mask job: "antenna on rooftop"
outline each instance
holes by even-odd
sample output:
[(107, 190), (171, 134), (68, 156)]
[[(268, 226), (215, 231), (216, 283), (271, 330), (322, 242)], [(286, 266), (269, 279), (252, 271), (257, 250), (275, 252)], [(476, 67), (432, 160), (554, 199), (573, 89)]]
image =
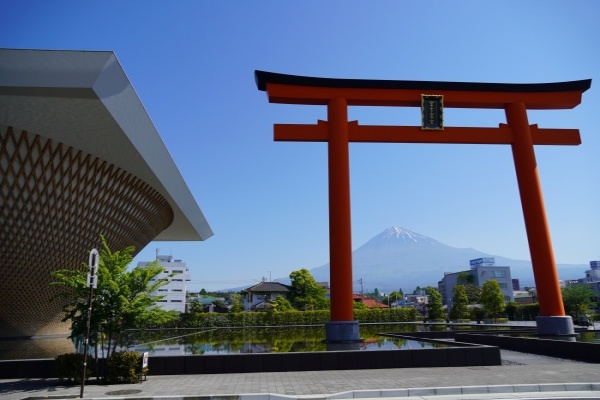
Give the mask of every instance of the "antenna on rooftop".
[(156, 260), (160, 259), (159, 258), (159, 248), (156, 248)]

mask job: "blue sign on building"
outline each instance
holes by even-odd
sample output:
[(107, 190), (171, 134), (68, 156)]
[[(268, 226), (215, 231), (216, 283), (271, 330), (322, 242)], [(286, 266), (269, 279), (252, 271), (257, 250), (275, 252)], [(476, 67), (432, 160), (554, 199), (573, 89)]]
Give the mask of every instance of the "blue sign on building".
[(488, 258), (481, 258), (470, 260), (470, 265), (471, 267), (482, 266), (494, 266), (495, 264), (495, 258), (491, 257), (486, 257)]

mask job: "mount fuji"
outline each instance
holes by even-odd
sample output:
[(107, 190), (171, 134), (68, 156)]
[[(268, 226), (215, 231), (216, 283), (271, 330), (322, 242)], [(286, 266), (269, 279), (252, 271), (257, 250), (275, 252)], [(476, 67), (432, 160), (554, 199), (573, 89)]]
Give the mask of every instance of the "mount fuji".
[[(534, 286), (533, 270), (530, 261), (509, 259), (501, 256), (487, 254), (472, 248), (457, 248), (446, 245), (436, 240), (400, 227), (392, 227), (378, 234), (353, 252), (353, 281), (362, 280), (364, 291), (371, 291), (376, 288), (383, 293), (402, 288), (405, 292), (412, 292), (416, 287), (437, 286), (438, 281), (442, 279), (445, 272), (456, 272), (468, 270), (470, 260), (483, 257), (494, 257), (497, 266), (510, 266), (512, 278), (520, 279), (521, 285)], [(557, 264), (560, 279), (577, 279), (584, 275), (587, 265)], [(323, 282), (330, 282), (329, 263), (309, 270), (316, 281)]]

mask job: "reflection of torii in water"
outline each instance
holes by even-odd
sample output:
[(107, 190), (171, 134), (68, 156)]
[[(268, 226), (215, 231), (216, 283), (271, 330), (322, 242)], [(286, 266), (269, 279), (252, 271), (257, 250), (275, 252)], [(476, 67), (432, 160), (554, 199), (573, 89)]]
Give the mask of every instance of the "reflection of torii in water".
[[(353, 320), (352, 293), (352, 268), (348, 142), (496, 144), (511, 144), (541, 313), (537, 320), (537, 329), (539, 334), (570, 334), (574, 333), (572, 319), (565, 315), (546, 216), (533, 145), (579, 145), (581, 142), (578, 129), (543, 129), (528, 123), (527, 109), (570, 109), (580, 104), (582, 95), (591, 85), (591, 80), (540, 84), (462, 83), (451, 82), (395, 81), (316, 78), (255, 71), (258, 89), (266, 92), (271, 103), (327, 105), (328, 121), (318, 121), (317, 125), (289, 124), (274, 124), (274, 139), (280, 141), (319, 141), (328, 142), (331, 320), (326, 326), (326, 340), (332, 342), (359, 341), (358, 323)], [(348, 120), (347, 106), (385, 106), (422, 107), (423, 120), (421, 126), (364, 126)], [(443, 127), (443, 106), (462, 108), (489, 108), (505, 110), (507, 124), (500, 124), (498, 128), (462, 127)]]

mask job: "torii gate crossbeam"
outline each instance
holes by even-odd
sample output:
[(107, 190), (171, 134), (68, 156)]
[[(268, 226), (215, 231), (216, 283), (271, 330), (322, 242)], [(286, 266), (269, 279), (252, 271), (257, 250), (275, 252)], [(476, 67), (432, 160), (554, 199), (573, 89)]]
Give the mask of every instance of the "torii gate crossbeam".
[[(267, 92), (270, 103), (324, 105), (328, 107), (328, 121), (318, 121), (316, 125), (296, 124), (274, 124), (275, 141), (319, 141), (328, 143), (330, 228), (330, 262), (331, 320), (326, 326), (326, 340), (330, 342), (350, 342), (359, 340), (358, 324), (353, 321), (351, 233), (348, 142), (354, 142), (489, 144), (510, 144), (512, 149), (541, 314), (537, 321), (539, 334), (572, 334), (574, 330), (571, 318), (565, 315), (534, 151), (534, 145), (579, 145), (581, 142), (578, 129), (543, 129), (528, 123), (527, 109), (570, 109), (580, 104), (582, 95), (591, 85), (591, 80), (537, 84), (472, 83), (447, 82), (369, 80), (318, 78), (254, 71), (258, 89)], [(499, 124), (499, 128), (461, 127), (441, 127), (437, 130), (424, 130), (425, 123), (420, 126), (362, 126), (356, 121), (348, 121), (347, 106), (376, 106), (421, 107), (424, 95), (443, 98), (443, 107), (470, 108), (492, 108), (505, 110), (507, 124)]]

